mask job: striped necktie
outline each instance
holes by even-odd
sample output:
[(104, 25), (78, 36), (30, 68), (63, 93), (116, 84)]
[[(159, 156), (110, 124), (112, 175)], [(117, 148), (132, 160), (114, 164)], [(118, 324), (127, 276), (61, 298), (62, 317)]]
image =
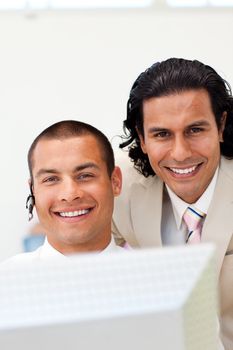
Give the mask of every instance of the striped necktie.
[(183, 219), (188, 229), (188, 233), (186, 237), (186, 243), (191, 244), (193, 244), (200, 243), (201, 239), (201, 232), (203, 224), (203, 220), (205, 216), (205, 214), (200, 211), (197, 210), (190, 207), (188, 207), (185, 212), (183, 216)]

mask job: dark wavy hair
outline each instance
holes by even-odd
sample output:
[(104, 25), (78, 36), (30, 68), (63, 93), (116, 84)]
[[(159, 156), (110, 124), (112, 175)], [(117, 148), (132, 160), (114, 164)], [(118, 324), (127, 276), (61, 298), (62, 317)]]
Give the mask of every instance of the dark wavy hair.
[(220, 127), (221, 119), (223, 112), (227, 111), (227, 118), (223, 136), (224, 142), (220, 143), (221, 154), (229, 158), (233, 158), (233, 99), (230, 84), (226, 81), (211, 67), (196, 60), (190, 60), (179, 58), (171, 58), (167, 60), (153, 64), (150, 68), (140, 74), (132, 86), (127, 104), (127, 117), (124, 123), (124, 136), (122, 136), (124, 142), (120, 143), (120, 148), (128, 147), (129, 152), (129, 156), (134, 163), (135, 168), (146, 177), (155, 174), (151, 166), (147, 155), (143, 153), (137, 131), (144, 137), (143, 120), (143, 102), (153, 97), (157, 97), (166, 96), (184, 91), (195, 89), (205, 89), (208, 93), (218, 129)]

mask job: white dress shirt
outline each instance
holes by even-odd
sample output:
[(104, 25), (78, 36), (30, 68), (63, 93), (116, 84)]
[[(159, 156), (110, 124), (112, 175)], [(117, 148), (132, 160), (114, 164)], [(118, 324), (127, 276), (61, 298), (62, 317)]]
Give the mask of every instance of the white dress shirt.
[[(18, 254), (8, 259), (1, 263), (2, 267), (10, 265), (12, 265), (20, 263), (29, 263), (33, 261), (37, 261), (58, 260), (65, 260), (69, 258), (69, 256), (65, 255), (64, 255), (57, 250), (51, 246), (46, 238), (43, 245), (36, 249), (35, 251), (31, 252), (24, 253)], [(112, 236), (111, 235), (111, 240), (107, 247), (103, 250), (98, 252), (92, 252), (95, 253), (104, 253), (104, 254), (118, 251), (119, 252), (125, 251), (125, 249), (119, 246), (117, 246)]]
[(164, 191), (162, 216), (161, 229), (161, 237), (163, 245), (174, 245), (185, 244), (185, 239), (187, 232), (187, 227), (182, 219), (184, 213), (188, 206), (190, 207), (194, 207), (207, 215), (209, 206), (213, 196), (218, 175), (218, 167), (210, 183), (205, 191), (199, 199), (194, 204), (189, 204), (184, 201), (180, 198), (166, 185)]

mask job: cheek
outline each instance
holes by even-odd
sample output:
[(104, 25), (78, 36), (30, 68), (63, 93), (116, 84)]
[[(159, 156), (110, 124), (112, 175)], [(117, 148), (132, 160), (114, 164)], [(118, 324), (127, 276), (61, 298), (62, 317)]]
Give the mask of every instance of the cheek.
[(196, 140), (191, 143), (192, 150), (195, 152), (197, 152), (208, 159), (214, 158), (212, 159), (218, 159), (218, 155), (220, 152), (220, 146), (218, 134), (217, 133), (213, 135), (212, 136), (203, 138), (200, 140)]
[(107, 212), (113, 209), (113, 205), (114, 199), (112, 186), (110, 186), (106, 188), (98, 189), (96, 191), (96, 199), (99, 203), (99, 204), (102, 208), (103, 212)]
[(51, 204), (52, 204), (53, 200), (53, 195), (48, 191), (37, 191), (39, 192), (35, 193), (35, 205), (37, 212), (43, 212), (47, 211)]
[(109, 189), (99, 192), (99, 197), (98, 197), (102, 205), (103, 206), (107, 209), (108, 209), (107, 207), (111, 206), (114, 201), (114, 197), (112, 187), (107, 188)]
[(159, 162), (166, 156), (167, 152), (166, 148), (162, 146), (158, 145), (156, 145), (153, 147), (148, 148), (148, 152), (147, 153), (150, 163), (154, 166), (158, 166)]
[(107, 208), (111, 206), (111, 202), (113, 202), (113, 191), (111, 182), (107, 185), (106, 186), (106, 182), (110, 180), (108, 178), (107, 180), (96, 183), (90, 183), (85, 185), (85, 190), (83, 187), (83, 198), (89, 199), (96, 202), (97, 206), (101, 207), (103, 211), (109, 209)]

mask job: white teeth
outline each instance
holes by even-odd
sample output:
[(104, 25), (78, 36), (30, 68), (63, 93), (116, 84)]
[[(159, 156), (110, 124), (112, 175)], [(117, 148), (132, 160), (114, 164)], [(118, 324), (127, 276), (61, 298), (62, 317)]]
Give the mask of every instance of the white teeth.
[(192, 166), (194, 167), (184, 169), (174, 168), (170, 168), (174, 173), (181, 174), (187, 174), (193, 172), (196, 168), (198, 166)]
[(82, 209), (84, 210), (80, 210), (71, 212), (60, 212), (60, 214), (59, 212), (60, 216), (65, 217), (74, 217), (78, 216), (83, 215), (89, 212), (89, 210), (87, 209)]

